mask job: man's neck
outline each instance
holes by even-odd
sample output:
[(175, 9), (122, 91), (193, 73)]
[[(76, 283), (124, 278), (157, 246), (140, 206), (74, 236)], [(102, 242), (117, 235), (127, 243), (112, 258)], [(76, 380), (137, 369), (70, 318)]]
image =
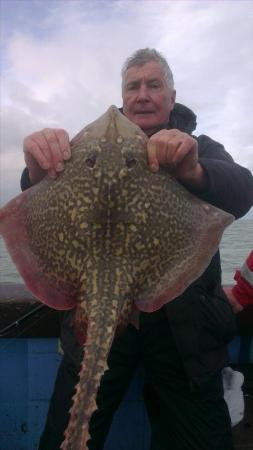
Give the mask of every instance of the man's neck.
[(149, 137), (150, 137), (154, 134), (163, 129), (170, 129), (170, 127), (169, 123), (165, 123), (167, 124), (163, 124), (158, 126), (157, 127), (145, 130), (141, 130)]

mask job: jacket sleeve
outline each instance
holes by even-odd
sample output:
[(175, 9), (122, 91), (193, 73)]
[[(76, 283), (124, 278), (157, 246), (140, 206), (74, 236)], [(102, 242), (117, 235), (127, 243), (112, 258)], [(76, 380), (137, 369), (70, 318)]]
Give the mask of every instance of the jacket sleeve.
[(206, 173), (208, 182), (207, 190), (200, 196), (202, 199), (234, 215), (236, 219), (241, 217), (247, 213), (253, 204), (253, 176), (249, 170), (234, 162), (232, 158), (225, 150), (221, 144), (204, 135), (202, 135), (197, 138), (199, 146), (199, 161)]
[(241, 306), (245, 307), (253, 303), (253, 249), (246, 260), (241, 269), (236, 271), (234, 278), (236, 281), (236, 283), (232, 289), (232, 293), (237, 301), (239, 302)]

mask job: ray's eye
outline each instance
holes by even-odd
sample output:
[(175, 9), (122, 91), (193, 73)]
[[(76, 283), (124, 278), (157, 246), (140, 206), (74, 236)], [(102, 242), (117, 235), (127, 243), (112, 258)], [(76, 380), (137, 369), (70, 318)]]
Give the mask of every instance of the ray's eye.
[(129, 155), (126, 155), (125, 160), (126, 160), (126, 164), (127, 168), (131, 169), (136, 165), (137, 161), (135, 157), (131, 154), (127, 154)]
[(95, 167), (96, 162), (97, 158), (97, 156), (94, 152), (93, 154), (91, 154), (86, 158), (85, 163), (87, 167), (91, 169)]

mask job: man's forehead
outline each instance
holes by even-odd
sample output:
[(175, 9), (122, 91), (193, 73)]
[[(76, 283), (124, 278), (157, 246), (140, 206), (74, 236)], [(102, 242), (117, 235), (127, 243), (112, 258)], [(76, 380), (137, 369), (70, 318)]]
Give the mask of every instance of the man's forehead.
[(151, 62), (145, 63), (146, 64), (140, 66), (138, 65), (130, 67), (126, 72), (126, 76), (125, 79), (128, 83), (133, 81), (137, 81), (143, 79), (143, 78), (149, 80), (163, 79), (164, 81), (164, 75), (163, 71), (161, 67), (158, 63), (154, 61), (149, 61)]

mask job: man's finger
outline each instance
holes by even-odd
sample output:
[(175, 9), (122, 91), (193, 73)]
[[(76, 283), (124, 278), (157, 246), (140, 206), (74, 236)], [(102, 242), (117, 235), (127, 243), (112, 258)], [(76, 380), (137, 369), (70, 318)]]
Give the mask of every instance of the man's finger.
[(191, 145), (191, 147), (189, 147), (189, 142), (185, 141), (180, 144), (180, 145), (175, 154), (172, 161), (175, 165), (176, 166), (178, 166), (183, 163), (185, 165), (187, 164), (188, 167), (191, 168), (198, 162), (198, 158), (196, 150), (196, 148)]
[(54, 169), (50, 169), (48, 170), (48, 174), (51, 178), (55, 179), (57, 177), (57, 173)]
[(67, 132), (66, 131), (62, 129), (58, 129), (57, 131), (56, 129), (56, 134), (58, 141), (61, 153), (64, 160), (68, 160), (71, 156), (71, 152), (69, 140), (69, 136)]
[(44, 129), (42, 133), (47, 142), (48, 147), (50, 151), (51, 163), (52, 168), (57, 171), (62, 171), (64, 167), (63, 160), (63, 154), (62, 154), (57, 135), (55, 131), (56, 130), (48, 129)]
[(25, 157), (26, 159), (30, 157), (31, 158), (32, 157), (37, 163), (41, 168), (47, 170), (50, 166), (50, 159), (46, 155), (41, 149), (40, 145), (35, 141), (33, 139), (29, 138), (24, 140), (24, 149)]
[(157, 172), (159, 169), (159, 163), (157, 158), (156, 147), (156, 143), (151, 140), (149, 140), (147, 144), (148, 161), (150, 169), (155, 172)]

